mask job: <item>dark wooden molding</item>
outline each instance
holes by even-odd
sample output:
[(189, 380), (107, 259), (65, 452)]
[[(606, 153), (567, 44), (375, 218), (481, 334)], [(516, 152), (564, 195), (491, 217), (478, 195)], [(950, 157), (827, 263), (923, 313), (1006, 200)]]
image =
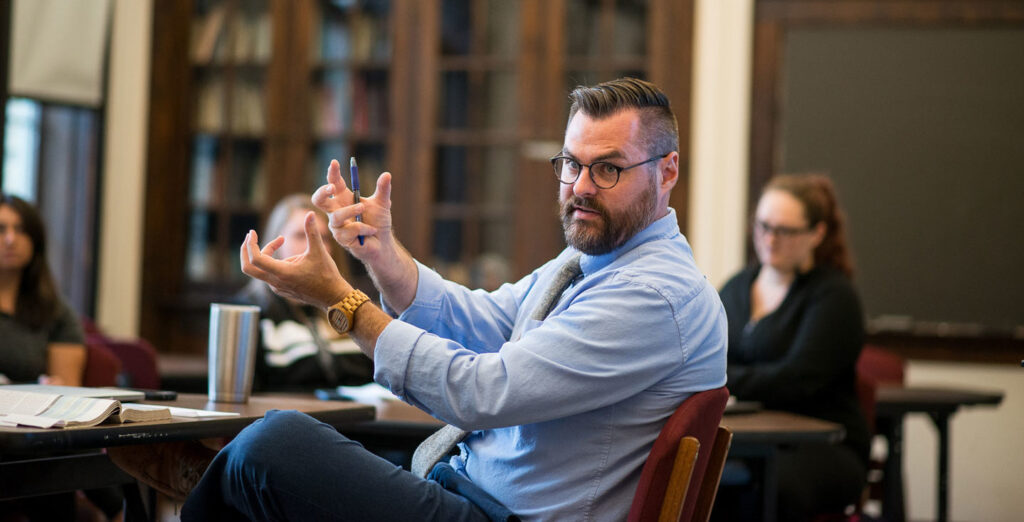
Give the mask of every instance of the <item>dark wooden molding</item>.
[(187, 199), (190, 145), (187, 135), (191, 116), (189, 98), (191, 92), (187, 37), (191, 20), (191, 2), (156, 2), (153, 6), (153, 38), (149, 121), (147, 155), (144, 227), (145, 239), (143, 247), (140, 324), (140, 335), (154, 343), (158, 348), (174, 350), (180, 338), (181, 325), (176, 316), (168, 313), (164, 304), (184, 290), (181, 285), (187, 230), (187, 216), (182, 213), (178, 203)]
[(694, 19), (694, 0), (655, 0), (650, 7), (657, 14), (652, 17), (648, 39), (648, 68), (651, 81), (659, 86), (668, 96), (677, 119), (679, 139), (679, 176), (670, 198), (670, 204), (677, 212), (677, 218), (681, 231), (687, 233), (689, 208), (689, 180), (691, 156), (690, 146), (692, 82), (693, 75)]
[(872, 24), (931, 25), (955, 24), (959, 26), (981, 24), (989, 25), (1018, 24), (1024, 21), (1024, 4), (1018, 0), (761, 0), (756, 5), (755, 18), (759, 20), (776, 20), (788, 24), (827, 24), (835, 26)]
[(945, 336), (895, 332), (882, 332), (867, 335), (868, 344), (884, 347), (908, 359), (934, 361), (950, 361), (997, 364), (1019, 365), (1024, 356), (1024, 339), (1005, 336)]

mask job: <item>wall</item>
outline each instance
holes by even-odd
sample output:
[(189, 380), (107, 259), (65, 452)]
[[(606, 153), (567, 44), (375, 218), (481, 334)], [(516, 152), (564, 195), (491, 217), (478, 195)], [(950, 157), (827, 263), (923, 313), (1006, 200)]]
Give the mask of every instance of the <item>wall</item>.
[(138, 332), (139, 301), (142, 261), (142, 238), (149, 81), (150, 38), (152, 5), (150, 0), (115, 0), (114, 5), (108, 80), (102, 204), (100, 223), (96, 321), (109, 334), (121, 336), (136, 336)]
[[(697, 4), (692, 145), (690, 236), (698, 262), (716, 287), (743, 264), (746, 222), (746, 180), (748, 136), (750, 50), (753, 0), (698, 0)], [(104, 207), (102, 221), (98, 319), (103, 327), (122, 336), (137, 333), (143, 199), (151, 1), (116, 0), (108, 112)], [(1007, 399), (999, 409), (980, 408), (959, 413), (952, 421), (951, 514), (957, 520), (1012, 521), (1024, 512), (1024, 495), (1019, 494), (1018, 475), (1024, 464), (1019, 442), (1024, 426), (1024, 369), (946, 363), (912, 362), (907, 370), (909, 383), (945, 383), (1004, 389)], [(935, 435), (925, 419), (912, 418), (907, 422), (906, 475), (910, 519), (935, 518)]]
[[(1020, 474), (1024, 467), (1024, 454), (1021, 450), (1022, 433), (1024, 429), (1024, 368), (1015, 365), (1005, 366), (916, 361), (907, 368), (906, 380), (909, 384), (960, 386), (969, 388), (1002, 390), (1005, 395), (999, 408), (981, 407), (963, 409), (954, 416), (950, 424), (950, 438), (949, 511), (951, 520), (1005, 522), (1021, 520), (1024, 504), (1020, 483)], [(916, 520), (934, 520), (936, 513), (937, 434), (932, 422), (922, 414), (909, 417), (904, 426), (907, 443), (905, 449), (906, 503), (909, 517)]]
[(689, 219), (690, 229), (686, 235), (691, 242), (698, 265), (704, 270), (712, 284), (719, 287), (743, 265), (745, 248), (748, 163), (746, 152), (748, 148), (750, 95), (749, 97), (753, 6), (753, 0), (702, 0), (695, 3), (694, 83), (692, 104), (691, 163)]

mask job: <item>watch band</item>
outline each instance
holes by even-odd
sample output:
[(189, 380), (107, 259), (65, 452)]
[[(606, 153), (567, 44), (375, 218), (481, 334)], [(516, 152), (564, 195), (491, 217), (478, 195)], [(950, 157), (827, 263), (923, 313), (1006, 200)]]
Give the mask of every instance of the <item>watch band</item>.
[(359, 306), (369, 300), (369, 297), (363, 291), (356, 289), (354, 289), (349, 293), (340, 301), (333, 306), (335, 307), (339, 307), (345, 310), (351, 314), (353, 314)]
[(328, 308), (327, 314), (329, 323), (339, 333), (347, 333), (354, 327), (354, 315), (356, 310), (363, 304), (369, 300), (368, 296), (358, 289), (354, 289), (341, 300)]

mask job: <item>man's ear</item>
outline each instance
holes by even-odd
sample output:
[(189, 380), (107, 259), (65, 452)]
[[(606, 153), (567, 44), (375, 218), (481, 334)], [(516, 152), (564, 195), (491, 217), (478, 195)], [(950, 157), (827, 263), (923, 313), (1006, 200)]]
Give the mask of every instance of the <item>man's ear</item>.
[(679, 153), (674, 151), (668, 154), (666, 158), (664, 158), (659, 162), (660, 166), (661, 183), (660, 190), (666, 193), (672, 189), (677, 183), (679, 175)]

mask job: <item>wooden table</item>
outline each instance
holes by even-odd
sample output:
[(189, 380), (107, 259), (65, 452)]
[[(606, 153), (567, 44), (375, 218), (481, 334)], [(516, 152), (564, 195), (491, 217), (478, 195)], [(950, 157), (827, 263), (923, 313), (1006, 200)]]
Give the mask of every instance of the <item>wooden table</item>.
[(942, 522), (948, 520), (949, 427), (949, 419), (963, 406), (995, 406), (1001, 403), (1003, 396), (1001, 391), (973, 390), (949, 387), (903, 386), (882, 386), (878, 388), (876, 395), (876, 430), (887, 439), (889, 451), (884, 470), (883, 518), (895, 522), (903, 522), (905, 518), (902, 466), (903, 440), (903, 420), (907, 413), (924, 413), (933, 421), (938, 434), (937, 521)]
[[(50, 494), (115, 485), (134, 484), (134, 479), (117, 468), (100, 449), (105, 447), (190, 440), (219, 437), (231, 437), (272, 409), (295, 409), (306, 413), (337, 428), (375, 418), (373, 406), (349, 402), (320, 401), (310, 397), (276, 396), (253, 396), (247, 404), (209, 403), (206, 395), (182, 394), (175, 401), (148, 401), (144, 403), (240, 413), (238, 416), (195, 419), (183, 418), (141, 423), (107, 424), (93, 427), (65, 429), (12, 428), (0, 427), (0, 500)], [(131, 504), (133, 500), (129, 499), (129, 511), (137, 512)]]

